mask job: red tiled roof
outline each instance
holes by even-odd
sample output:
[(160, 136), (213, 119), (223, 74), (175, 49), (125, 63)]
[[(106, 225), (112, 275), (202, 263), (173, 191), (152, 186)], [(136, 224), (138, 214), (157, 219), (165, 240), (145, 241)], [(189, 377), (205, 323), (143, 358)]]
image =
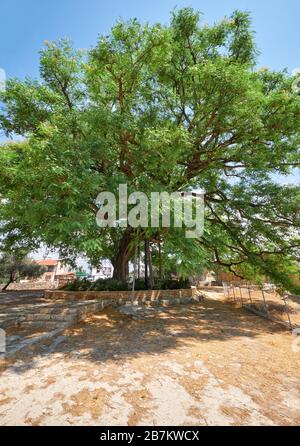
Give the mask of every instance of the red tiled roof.
[(41, 265), (50, 266), (54, 266), (58, 264), (59, 260), (50, 259), (47, 259), (43, 260), (38, 260), (35, 262)]

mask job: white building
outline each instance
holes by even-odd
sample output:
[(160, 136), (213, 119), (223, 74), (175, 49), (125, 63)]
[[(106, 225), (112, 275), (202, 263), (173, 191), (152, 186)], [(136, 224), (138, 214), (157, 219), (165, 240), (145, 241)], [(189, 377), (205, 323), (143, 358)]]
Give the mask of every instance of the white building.
[(91, 267), (90, 273), (90, 277), (91, 277), (93, 281), (95, 281), (99, 279), (104, 279), (111, 278), (113, 275), (113, 267), (111, 263), (108, 259), (103, 259), (105, 260), (102, 260), (98, 267)]

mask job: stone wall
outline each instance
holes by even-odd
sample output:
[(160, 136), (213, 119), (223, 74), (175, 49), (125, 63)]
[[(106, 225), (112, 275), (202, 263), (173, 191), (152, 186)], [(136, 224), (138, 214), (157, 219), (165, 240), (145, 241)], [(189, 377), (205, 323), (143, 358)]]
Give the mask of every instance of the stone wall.
[[(20, 328), (27, 330), (28, 336), (20, 335), (10, 337), (7, 346), (6, 357), (11, 357), (22, 349), (31, 348), (35, 343), (44, 342), (63, 333), (65, 329), (85, 320), (87, 316), (90, 316), (103, 310), (108, 307), (120, 307), (119, 310), (124, 314), (129, 315), (135, 320), (142, 320), (147, 313), (150, 307), (158, 307), (160, 312), (160, 307), (168, 307), (174, 305), (198, 304), (204, 297), (194, 288), (193, 289), (177, 290), (151, 291), (139, 291), (136, 295), (136, 301), (139, 305), (134, 308), (130, 306), (130, 292), (75, 292), (55, 291), (47, 290), (45, 293), (46, 297), (50, 297), (54, 301), (41, 305), (32, 304), (28, 306), (21, 312), (16, 312), (14, 308), (7, 308), (6, 312), (0, 315), (0, 328), (6, 330), (10, 329), (16, 331)], [(36, 334), (31, 334), (36, 330)]]
[[(10, 284), (8, 288), (6, 289), (9, 291), (22, 291), (41, 290), (56, 289), (58, 286), (58, 282), (54, 281), (55, 282), (44, 281), (40, 281), (38, 282), (34, 282), (14, 283)], [(0, 289), (2, 289), (5, 285), (5, 284), (0, 285)]]
[[(113, 300), (117, 303), (130, 300), (131, 296), (131, 291), (74, 291), (52, 290), (45, 290), (44, 297), (56, 300), (86, 300)], [(153, 290), (135, 291), (135, 300), (141, 302), (148, 300), (154, 301), (159, 299), (178, 298), (193, 298), (197, 296), (198, 292), (195, 286), (188, 289), (162, 290)]]

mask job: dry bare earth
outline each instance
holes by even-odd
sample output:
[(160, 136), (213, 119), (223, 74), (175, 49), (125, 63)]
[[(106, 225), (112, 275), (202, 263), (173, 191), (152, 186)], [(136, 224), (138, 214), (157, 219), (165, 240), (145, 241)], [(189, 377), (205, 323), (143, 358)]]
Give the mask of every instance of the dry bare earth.
[(142, 320), (133, 320), (113, 309), (96, 315), (51, 341), (50, 345), (38, 345), (2, 367), (0, 407), (0, 425), (7, 425), (275, 425), (300, 424), (300, 353), (293, 352), (291, 335), (275, 324), (215, 299), (219, 295), (211, 293), (210, 298), (199, 304), (154, 309)]

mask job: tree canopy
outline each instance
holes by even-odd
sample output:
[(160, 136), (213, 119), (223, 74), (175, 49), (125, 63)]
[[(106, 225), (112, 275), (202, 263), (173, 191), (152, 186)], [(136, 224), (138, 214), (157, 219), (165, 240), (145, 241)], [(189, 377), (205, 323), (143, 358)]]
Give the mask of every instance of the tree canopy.
[[(9, 79), (0, 98), (3, 104), (0, 125), (7, 135), (22, 135), (24, 141), (2, 144), (0, 151), (0, 215), (4, 249), (34, 248), (42, 242), (59, 249), (63, 257), (69, 258), (82, 251), (95, 263), (102, 257), (110, 258), (115, 268), (115, 277), (123, 279), (137, 239), (161, 243), (163, 260), (177, 259), (182, 273), (190, 274), (204, 267), (213, 268), (217, 265), (243, 277), (264, 274), (287, 289), (293, 288), (287, 271), (299, 258), (299, 187), (279, 184), (273, 179), (276, 174), (289, 174), (299, 163), (300, 96), (293, 92), (292, 85), (294, 78), (285, 72), (276, 72), (256, 66), (257, 52), (249, 14), (239, 11), (211, 26), (204, 24), (199, 13), (189, 8), (172, 12), (170, 24), (141, 24), (135, 19), (125, 22), (119, 21), (108, 35), (100, 36), (95, 47), (87, 51), (77, 51), (69, 41), (46, 42), (40, 54), (40, 79)], [(205, 190), (205, 232), (199, 239), (185, 239), (183, 230), (176, 228), (151, 228), (138, 231), (131, 228), (98, 228), (95, 216), (98, 209), (95, 200), (100, 191), (117, 192), (118, 186), (127, 183), (129, 191), (174, 191), (200, 188)]]

